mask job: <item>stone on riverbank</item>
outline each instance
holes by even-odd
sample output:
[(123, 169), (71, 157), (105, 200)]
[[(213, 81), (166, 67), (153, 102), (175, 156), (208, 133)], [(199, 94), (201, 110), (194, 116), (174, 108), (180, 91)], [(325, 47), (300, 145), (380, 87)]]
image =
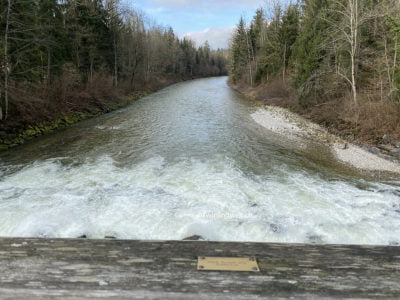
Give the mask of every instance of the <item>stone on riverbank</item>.
[(260, 109), (251, 115), (253, 120), (269, 130), (282, 135), (297, 142), (302, 143), (307, 140), (324, 144), (331, 149), (336, 158), (342, 162), (358, 169), (373, 171), (400, 173), (400, 164), (385, 158), (390, 158), (389, 153), (393, 157), (400, 157), (400, 152), (392, 151), (394, 149), (386, 145), (378, 145), (379, 148), (366, 145), (360, 147), (349, 143), (343, 140), (339, 137), (329, 133), (327, 130), (312, 122), (307, 120), (300, 116), (285, 109), (270, 106), (265, 109)]

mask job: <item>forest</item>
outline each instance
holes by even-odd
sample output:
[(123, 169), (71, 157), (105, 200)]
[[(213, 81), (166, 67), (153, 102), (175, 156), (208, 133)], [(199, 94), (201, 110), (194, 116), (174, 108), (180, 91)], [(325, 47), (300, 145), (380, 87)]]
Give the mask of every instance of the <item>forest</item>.
[(373, 144), (381, 143), (390, 136), (400, 138), (400, 67), (399, 63), (400, 35), (400, 2), (395, 0), (304, 0), (290, 3), (275, 2), (267, 7), (256, 11), (253, 19), (247, 25), (244, 17), (239, 21), (231, 43), (229, 59), (230, 77), (233, 86), (253, 97), (266, 103), (290, 108), (324, 125), (333, 131), (351, 140), (359, 140)]
[(110, 110), (124, 102), (127, 95), (134, 97), (143, 93), (153, 91), (174, 82), (198, 77), (226, 75), (226, 54), (222, 50), (212, 51), (207, 43), (197, 46), (189, 39), (179, 39), (172, 29), (162, 27), (139, 11), (116, 0), (7, 0), (0, 2), (0, 59), (1, 63), (0, 86), (0, 131), (4, 135), (34, 126), (42, 122), (51, 121), (66, 115), (88, 113)]

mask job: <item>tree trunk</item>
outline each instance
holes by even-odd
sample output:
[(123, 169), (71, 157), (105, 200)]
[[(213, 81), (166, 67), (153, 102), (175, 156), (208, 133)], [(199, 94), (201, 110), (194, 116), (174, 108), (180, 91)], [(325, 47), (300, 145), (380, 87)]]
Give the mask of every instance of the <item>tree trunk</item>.
[(10, 70), (8, 52), (8, 40), (9, 30), (10, 16), (12, 1), (13, 0), (8, 0), (8, 3), (6, 19), (6, 25), (4, 41), (4, 116), (2, 111), (1, 116), (1, 120), (6, 120), (8, 116), (8, 100), (9, 94), (8, 96), (9, 82), (9, 74)]
[(132, 67), (131, 77), (131, 81), (130, 84), (132, 88), (133, 86), (134, 80), (136, 73), (137, 68), (139, 63), (138, 58), (135, 58), (135, 63)]
[(352, 54), (351, 62), (352, 66), (351, 65), (352, 79), (352, 91), (354, 103), (356, 104), (358, 103), (357, 94), (357, 89), (355, 73), (355, 58)]
[(286, 60), (287, 46), (286, 41), (284, 46), (283, 61), (283, 70), (282, 74), (283, 82), (285, 82), (286, 68)]
[(392, 86), (394, 86), (394, 82), (396, 67), (397, 63), (398, 47), (398, 34), (396, 34), (395, 41), (395, 50), (393, 62), (392, 79)]
[(93, 81), (94, 69), (94, 55), (91, 50), (89, 53), (89, 56), (90, 67), (89, 72), (89, 82), (91, 85)]
[(2, 101), (2, 92), (0, 88), (0, 121), (3, 120), (3, 116)]
[(358, 10), (358, 0), (349, 0), (350, 10), (350, 21), (351, 39), (350, 43), (351, 49), (351, 80), (353, 99), (355, 104), (358, 104), (357, 94), (356, 69), (356, 58), (358, 46), (358, 30), (359, 22), (358, 17), (359, 19)]
[(50, 85), (51, 79), (51, 51), (49, 47), (48, 49), (47, 70), (47, 85)]
[(252, 47), (250, 43), (248, 33), (246, 32), (245, 31), (246, 39), (248, 53), (248, 57), (249, 71), (249, 76), (250, 86), (253, 87), (253, 73), (252, 64), (253, 60), (252, 56)]
[(114, 86), (117, 87), (118, 85), (118, 65), (117, 48), (117, 44), (115, 34), (114, 35), (114, 42), (113, 40), (114, 46)]

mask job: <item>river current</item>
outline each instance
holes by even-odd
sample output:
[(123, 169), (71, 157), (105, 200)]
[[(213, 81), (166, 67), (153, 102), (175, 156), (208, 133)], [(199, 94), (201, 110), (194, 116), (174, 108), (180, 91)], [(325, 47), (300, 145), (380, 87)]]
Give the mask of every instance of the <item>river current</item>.
[(0, 236), (41, 237), (78, 237), (101, 238), (109, 236), (125, 239), (179, 239), (198, 234), (206, 239), (220, 241), (236, 241), (365, 244), (396, 245), (400, 243), (400, 182), (371, 180), (337, 163), (323, 146), (297, 147), (293, 141), (269, 131), (253, 121), (251, 114), (257, 107), (227, 86), (226, 77), (195, 80), (174, 85), (146, 97), (121, 110), (82, 122), (30, 143), (0, 154)]

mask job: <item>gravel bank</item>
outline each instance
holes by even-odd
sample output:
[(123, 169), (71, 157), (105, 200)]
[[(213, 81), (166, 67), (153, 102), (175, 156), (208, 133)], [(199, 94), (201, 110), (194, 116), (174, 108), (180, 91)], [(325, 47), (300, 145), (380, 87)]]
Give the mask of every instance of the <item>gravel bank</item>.
[(276, 133), (286, 135), (284, 136), (295, 141), (302, 142), (306, 139), (323, 143), (330, 148), (332, 152), (338, 160), (342, 162), (358, 169), (372, 171), (391, 172), (400, 174), (400, 164), (387, 160), (365, 150), (355, 145), (350, 144), (338, 137), (329, 133), (323, 128), (318, 125), (307, 120), (298, 115), (279, 107), (270, 106), (258, 110), (251, 115), (255, 121), (264, 127)]

